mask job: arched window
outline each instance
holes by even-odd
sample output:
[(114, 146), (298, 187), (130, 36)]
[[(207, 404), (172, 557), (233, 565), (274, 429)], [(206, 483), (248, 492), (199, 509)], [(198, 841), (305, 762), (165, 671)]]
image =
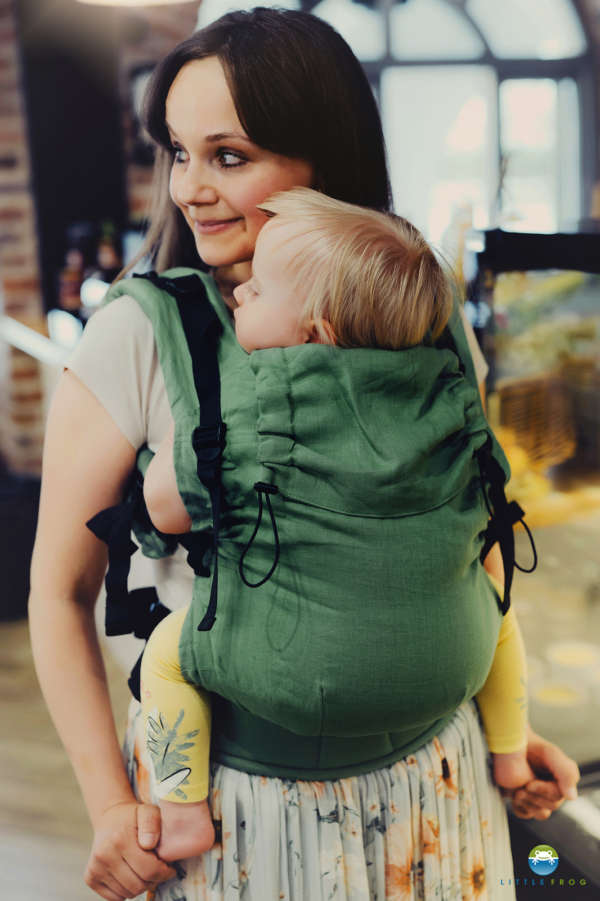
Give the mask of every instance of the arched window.
[[(336, 0), (287, 0), (272, 5), (306, 9), (328, 21), (342, 33), (360, 59), (378, 96), (386, 135), (396, 211), (413, 220), (433, 242), (440, 242), (452, 220), (458, 217), (482, 227), (497, 225), (531, 231), (552, 231), (588, 212), (583, 197), (589, 196), (594, 178), (595, 104), (591, 57), (585, 31), (572, 0)], [(198, 25), (203, 25), (229, 9), (257, 4), (222, 0), (202, 0)]]

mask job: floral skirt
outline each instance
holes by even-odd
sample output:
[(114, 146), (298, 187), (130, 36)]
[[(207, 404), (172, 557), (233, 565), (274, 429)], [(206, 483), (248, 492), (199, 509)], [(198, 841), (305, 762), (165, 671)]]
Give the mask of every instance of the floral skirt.
[[(464, 703), (439, 734), (416, 752), (393, 764), (363, 775), (332, 781), (295, 781), (251, 775), (219, 765), (212, 764), (210, 802), (218, 838), (212, 849), (203, 856), (178, 863), (178, 876), (156, 889), (154, 901), (415, 901), (419, 899), (447, 901), (514, 901), (513, 872), (505, 806), (490, 776), (490, 762), (475, 702)], [(139, 705), (133, 701), (124, 750), (132, 784), (140, 800), (152, 801)]]

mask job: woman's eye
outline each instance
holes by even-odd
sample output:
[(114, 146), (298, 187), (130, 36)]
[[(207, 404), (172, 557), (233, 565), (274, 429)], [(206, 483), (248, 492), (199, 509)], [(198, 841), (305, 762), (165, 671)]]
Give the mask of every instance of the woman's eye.
[(232, 168), (243, 165), (247, 160), (245, 156), (239, 152), (224, 148), (220, 148), (217, 152), (217, 158), (222, 168)]
[(176, 145), (172, 145), (171, 149), (173, 157), (173, 161), (176, 163), (182, 163), (186, 161), (186, 153), (184, 149), (180, 146)]

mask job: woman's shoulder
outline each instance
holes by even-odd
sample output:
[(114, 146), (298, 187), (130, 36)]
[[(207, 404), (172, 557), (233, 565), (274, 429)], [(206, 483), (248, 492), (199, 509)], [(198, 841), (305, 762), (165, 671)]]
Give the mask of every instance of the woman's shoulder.
[(109, 336), (124, 332), (123, 338), (134, 338), (138, 340), (144, 338), (152, 340), (152, 325), (137, 300), (132, 295), (124, 293), (118, 296), (99, 308), (90, 318), (85, 329), (85, 335), (93, 334), (95, 339), (103, 334)]
[(68, 363), (79, 356), (93, 351), (97, 353), (104, 348), (112, 348), (115, 353), (117, 349), (138, 348), (152, 354), (154, 350), (154, 340), (152, 324), (140, 305), (134, 297), (123, 293), (95, 311), (88, 321), (81, 339)]
[(146, 442), (155, 422), (159, 419), (159, 431), (169, 423), (165, 421), (164, 382), (158, 361), (152, 324), (138, 303), (132, 296), (125, 294), (115, 298), (92, 315), (77, 346), (65, 364), (96, 396), (133, 446), (137, 447)]

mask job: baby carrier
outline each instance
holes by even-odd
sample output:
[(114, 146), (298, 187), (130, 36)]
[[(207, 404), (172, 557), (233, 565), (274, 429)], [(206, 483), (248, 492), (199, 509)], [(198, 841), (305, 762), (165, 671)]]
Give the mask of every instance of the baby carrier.
[[(237, 342), (229, 315), (211, 277), (195, 270), (177, 269), (119, 282), (108, 294), (107, 303), (121, 294), (133, 295), (151, 320), (175, 425), (174, 462), (179, 491), (193, 522), (190, 534), (168, 537), (152, 527), (143, 503), (142, 476), (152, 454), (144, 447), (138, 453), (138, 468), (124, 502), (97, 515), (88, 525), (109, 544), (107, 633), (147, 636), (165, 612), (152, 588), (127, 594), (128, 562), (136, 547), (129, 537), (132, 529), (144, 555), (162, 557), (183, 543), (195, 573), (193, 595), (179, 646), (183, 676), (215, 694), (213, 756), (248, 770), (247, 746), (275, 743), (295, 773), (327, 772), (342, 748), (350, 772), (354, 747), (361, 760), (384, 762), (423, 744), (484, 684), (495, 652), (501, 617), (508, 610), (514, 561), (513, 525), (524, 512), (503, 494), (510, 468), (485, 419), (458, 309), (437, 344), (396, 351), (311, 344), (246, 353)], [(504, 599), (498, 597), (480, 562), (499, 540), (507, 578)], [(135, 671), (129, 684), (139, 691)]]

